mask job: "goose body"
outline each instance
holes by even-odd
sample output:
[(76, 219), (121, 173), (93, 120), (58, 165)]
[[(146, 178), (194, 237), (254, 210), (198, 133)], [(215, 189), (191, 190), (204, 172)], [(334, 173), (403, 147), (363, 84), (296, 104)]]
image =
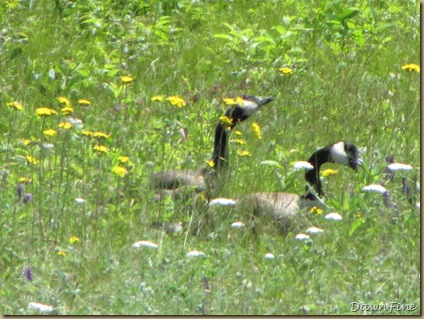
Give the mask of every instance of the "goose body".
[(255, 218), (269, 218), (279, 226), (284, 229), (288, 229), (295, 218), (299, 219), (299, 212), (312, 207), (325, 208), (324, 203), (319, 199), (324, 195), (322, 188), (319, 174), (321, 166), (325, 163), (330, 162), (345, 165), (357, 171), (358, 167), (361, 163), (358, 149), (352, 144), (344, 142), (337, 142), (315, 151), (307, 161), (314, 167), (305, 173), (305, 178), (308, 183), (306, 187), (306, 192), (302, 197), (296, 194), (280, 192), (266, 193), (255, 193), (242, 196), (237, 202), (237, 208), (244, 214), (247, 212)]
[(186, 171), (168, 170), (155, 173), (151, 176), (151, 183), (154, 188), (159, 189), (166, 189), (170, 190), (179, 188), (185, 186), (189, 186), (193, 187), (196, 192), (201, 192), (205, 190), (206, 184), (204, 174), (201, 170), (197, 171)]
[(214, 164), (212, 169), (205, 168), (194, 171), (187, 170), (187, 171), (170, 170), (158, 172), (151, 175), (150, 180), (152, 186), (162, 194), (172, 195), (178, 193), (178, 189), (188, 187), (192, 188), (197, 192), (202, 192), (211, 187), (214, 179), (220, 172), (228, 167), (228, 140), (230, 131), (239, 123), (243, 122), (260, 109), (263, 105), (267, 104), (274, 99), (270, 97), (261, 97), (246, 95), (242, 95), (241, 99), (237, 99), (235, 105), (227, 109), (225, 116), (231, 120), (231, 124), (227, 125), (219, 121), (215, 129), (214, 143), (214, 147), (211, 160)]

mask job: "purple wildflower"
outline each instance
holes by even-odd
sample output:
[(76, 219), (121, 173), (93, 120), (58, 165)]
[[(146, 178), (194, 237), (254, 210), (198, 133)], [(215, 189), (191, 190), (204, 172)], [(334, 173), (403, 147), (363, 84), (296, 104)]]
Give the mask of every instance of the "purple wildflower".
[(19, 182), (17, 192), (18, 198), (18, 200), (19, 202), (22, 196), (23, 190), (23, 185), (24, 184), (20, 183)]
[(31, 193), (25, 193), (23, 197), (23, 203), (26, 204), (34, 199), (33, 198), (33, 197)]
[(408, 187), (407, 179), (408, 178), (404, 177), (402, 179), (402, 190), (406, 195), (409, 202), (412, 203), (413, 201), (411, 195), (411, 190), (409, 186)]
[(24, 276), (30, 281), (32, 281), (33, 277), (32, 276), (32, 271), (30, 267), (31, 266), (27, 266), (24, 270)]

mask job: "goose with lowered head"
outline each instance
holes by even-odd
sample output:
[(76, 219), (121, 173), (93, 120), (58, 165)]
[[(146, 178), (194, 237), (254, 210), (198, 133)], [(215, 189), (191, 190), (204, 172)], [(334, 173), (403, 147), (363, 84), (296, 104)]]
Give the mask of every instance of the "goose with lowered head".
[(245, 215), (247, 212), (256, 219), (260, 220), (263, 218), (270, 218), (277, 223), (282, 230), (287, 230), (296, 216), (298, 216), (299, 211), (306, 208), (310, 208), (314, 206), (321, 207), (325, 206), (320, 198), (324, 196), (320, 179), (320, 169), (323, 164), (328, 163), (332, 163), (341, 164), (349, 167), (356, 171), (358, 170), (358, 166), (362, 163), (357, 147), (353, 144), (341, 141), (327, 146), (318, 150), (311, 155), (307, 162), (311, 165), (309, 170), (306, 171), (305, 178), (307, 182), (306, 193), (301, 196), (291, 193), (278, 192), (260, 193), (254, 193), (243, 196), (237, 200), (236, 209)]

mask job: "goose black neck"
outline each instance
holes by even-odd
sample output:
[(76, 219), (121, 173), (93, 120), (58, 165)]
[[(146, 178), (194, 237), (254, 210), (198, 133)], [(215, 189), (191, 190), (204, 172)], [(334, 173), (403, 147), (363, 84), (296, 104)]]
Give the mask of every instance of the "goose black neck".
[(227, 128), (220, 122), (216, 125), (214, 144), (214, 148), (212, 156), (212, 160), (214, 164), (214, 170), (219, 171), (228, 167), (228, 153), (227, 149), (228, 141), (228, 135)]
[[(308, 183), (312, 186), (320, 198), (324, 195), (320, 179), (320, 169), (323, 164), (331, 161), (331, 156), (330, 147), (325, 148), (321, 149), (314, 153), (307, 161), (312, 165), (313, 165), (313, 169), (309, 170), (305, 173), (305, 178)], [(306, 189), (306, 193), (302, 198), (313, 200), (317, 198), (309, 191), (309, 187), (307, 185)]]

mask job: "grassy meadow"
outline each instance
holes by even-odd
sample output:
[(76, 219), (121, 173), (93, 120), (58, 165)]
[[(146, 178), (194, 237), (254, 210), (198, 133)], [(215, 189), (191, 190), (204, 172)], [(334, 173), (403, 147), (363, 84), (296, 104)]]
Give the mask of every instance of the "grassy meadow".
[[(161, 0), (73, 0), (10, 0), (0, 3), (0, 249), (0, 314), (144, 314), (182, 315), (337, 314), (420, 314), (420, 57), (420, 6), (418, 1), (342, 0), (327, 1)], [(316, 149), (341, 140), (357, 145), (364, 163), (357, 173), (346, 167), (326, 163), (323, 169), (335, 169), (322, 179), (328, 211), (300, 212), (307, 225), (295, 225), (287, 235), (280, 235), (270, 222), (255, 239), (246, 228), (232, 228), (231, 223), (245, 220), (229, 207), (217, 207), (199, 235), (192, 235), (193, 220), (203, 218), (208, 204), (203, 194), (183, 200), (155, 199), (155, 191), (149, 184), (150, 174), (167, 169), (197, 169), (206, 165), (212, 151), (215, 125), (227, 108), (223, 99), (245, 94), (274, 97), (274, 101), (235, 128), (230, 141), (230, 170), (214, 197), (234, 198), (252, 192), (278, 191), (302, 194), (305, 188), (304, 172), (293, 169), (293, 162), (307, 160)], [(173, 233), (152, 226), (154, 222), (187, 223), (181, 232)], [(390, 194), (390, 205), (380, 193), (362, 191), (369, 184), (383, 185)], [(388, 157), (413, 168), (387, 173)], [(301, 241), (295, 237), (314, 225), (324, 231)], [(324, 218), (329, 212), (336, 212), (344, 218), (338, 222)], [(371, 309), (365, 305), (392, 305), (390, 310)], [(253, 122), (260, 126), (260, 135), (252, 127)], [(181, 134), (182, 127), (188, 131), (187, 138)]]

